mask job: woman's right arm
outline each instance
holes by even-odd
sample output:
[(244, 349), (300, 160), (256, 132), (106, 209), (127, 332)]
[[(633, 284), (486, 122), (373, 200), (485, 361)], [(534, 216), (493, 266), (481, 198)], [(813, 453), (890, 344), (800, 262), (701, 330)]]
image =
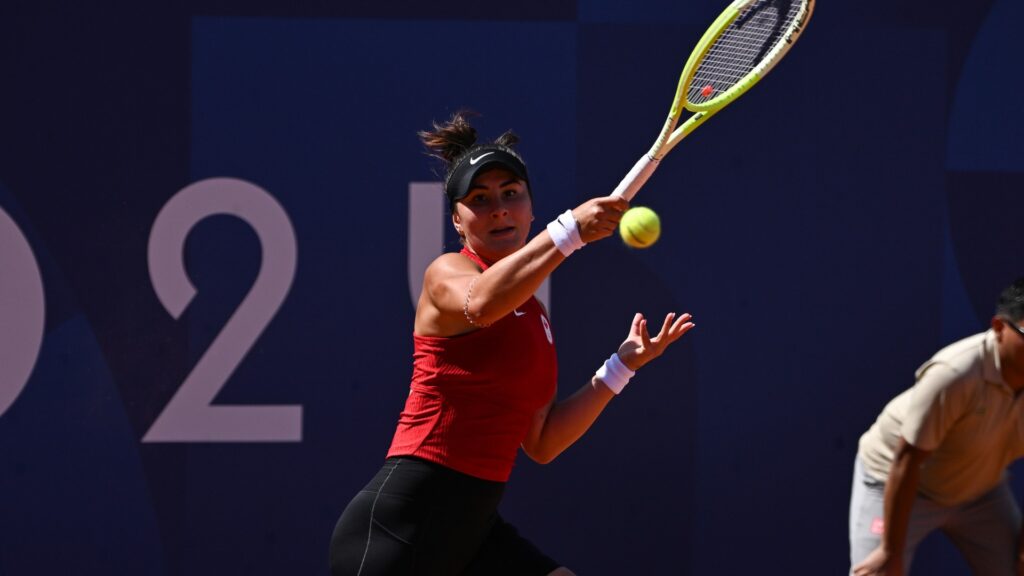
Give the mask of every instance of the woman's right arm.
[[(545, 229), (519, 250), (497, 262), (482, 273), (471, 261), (457, 254), (444, 254), (429, 266), (424, 277), (424, 290), (417, 310), (416, 331), (421, 335), (451, 336), (467, 332), (477, 327), (489, 325), (503, 317), (530, 298), (544, 281), (565, 258)], [(589, 243), (612, 235), (623, 213), (628, 207), (628, 202), (620, 197), (607, 196), (593, 199), (579, 206), (572, 211), (584, 243)]]

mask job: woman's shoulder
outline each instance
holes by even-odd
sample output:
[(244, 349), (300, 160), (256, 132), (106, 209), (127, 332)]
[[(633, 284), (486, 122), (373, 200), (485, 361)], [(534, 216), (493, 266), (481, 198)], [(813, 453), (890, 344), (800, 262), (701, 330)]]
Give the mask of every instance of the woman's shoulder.
[(427, 282), (440, 280), (454, 276), (462, 276), (470, 274), (480, 274), (480, 267), (475, 262), (459, 252), (447, 252), (436, 257), (427, 267), (427, 270), (424, 272), (423, 279)]
[(462, 274), (476, 272), (480, 271), (479, 266), (468, 257), (461, 253), (453, 252), (449, 252), (441, 255), (431, 262), (427, 269), (427, 274), (448, 273)]

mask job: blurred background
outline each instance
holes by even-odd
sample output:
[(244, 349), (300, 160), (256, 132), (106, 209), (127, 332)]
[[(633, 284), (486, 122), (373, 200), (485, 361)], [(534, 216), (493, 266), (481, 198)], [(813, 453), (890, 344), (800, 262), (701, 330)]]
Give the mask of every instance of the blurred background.
[[(336, 518), (384, 458), (409, 383), (414, 296), (425, 261), (457, 245), (440, 196), (438, 165), (423, 154), (414, 133), (464, 107), (481, 112), (475, 123), (485, 139), (514, 128), (531, 171), (538, 231), (559, 212), (611, 190), (657, 136), (689, 50), (725, 3), (688, 0), (555, 0), (502, 3), (455, 0), (56, 2), (4, 1), (0, 6), (0, 575), (102, 575), (327, 574), (327, 544)], [(857, 440), (889, 399), (912, 384), (914, 370), (939, 347), (985, 328), (999, 290), (1024, 272), (1019, 226), (1024, 207), (1023, 50), (1009, 28), (1024, 15), (1019, 0), (910, 1), (887, 5), (822, 0), (797, 48), (750, 94), (702, 127), (670, 154), (635, 201), (661, 214), (663, 238), (650, 250), (631, 250), (614, 238), (584, 248), (556, 271), (546, 293), (559, 350), (561, 394), (580, 387), (626, 335), (633, 312), (692, 311), (698, 328), (645, 370), (580, 442), (547, 467), (519, 458), (502, 512), (542, 549), (581, 575), (642, 574), (844, 574), (848, 567), (847, 511)], [(967, 574), (967, 567), (946, 541), (932, 537), (918, 554), (915, 575)]]

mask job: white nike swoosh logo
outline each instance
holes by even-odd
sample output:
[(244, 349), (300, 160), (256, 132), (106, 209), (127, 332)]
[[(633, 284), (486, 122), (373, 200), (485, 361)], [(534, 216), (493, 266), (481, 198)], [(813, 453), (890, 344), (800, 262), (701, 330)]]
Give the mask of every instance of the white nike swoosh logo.
[(526, 312), (521, 312), (516, 309), (514, 309), (514, 313), (517, 318), (526, 314)]
[(470, 163), (471, 165), (475, 165), (477, 163), (483, 158), (489, 155), (494, 153), (493, 150), (492, 152), (488, 152), (483, 154), (482, 155), (475, 158), (470, 157)]

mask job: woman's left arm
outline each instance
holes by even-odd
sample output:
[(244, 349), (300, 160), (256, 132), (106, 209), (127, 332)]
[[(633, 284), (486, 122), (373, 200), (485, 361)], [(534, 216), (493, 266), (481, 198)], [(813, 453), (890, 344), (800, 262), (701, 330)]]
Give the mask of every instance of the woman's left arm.
[(646, 319), (638, 312), (633, 320), (629, 336), (620, 346), (618, 351), (590, 381), (569, 397), (559, 402), (554, 398), (536, 414), (522, 446), (527, 455), (537, 462), (545, 464), (551, 461), (583, 435), (598, 417), (608, 403), (626, 383), (621, 380), (663, 353), (665, 349), (693, 327), (689, 313), (676, 317), (675, 313), (668, 314), (658, 335), (652, 338), (648, 335)]

